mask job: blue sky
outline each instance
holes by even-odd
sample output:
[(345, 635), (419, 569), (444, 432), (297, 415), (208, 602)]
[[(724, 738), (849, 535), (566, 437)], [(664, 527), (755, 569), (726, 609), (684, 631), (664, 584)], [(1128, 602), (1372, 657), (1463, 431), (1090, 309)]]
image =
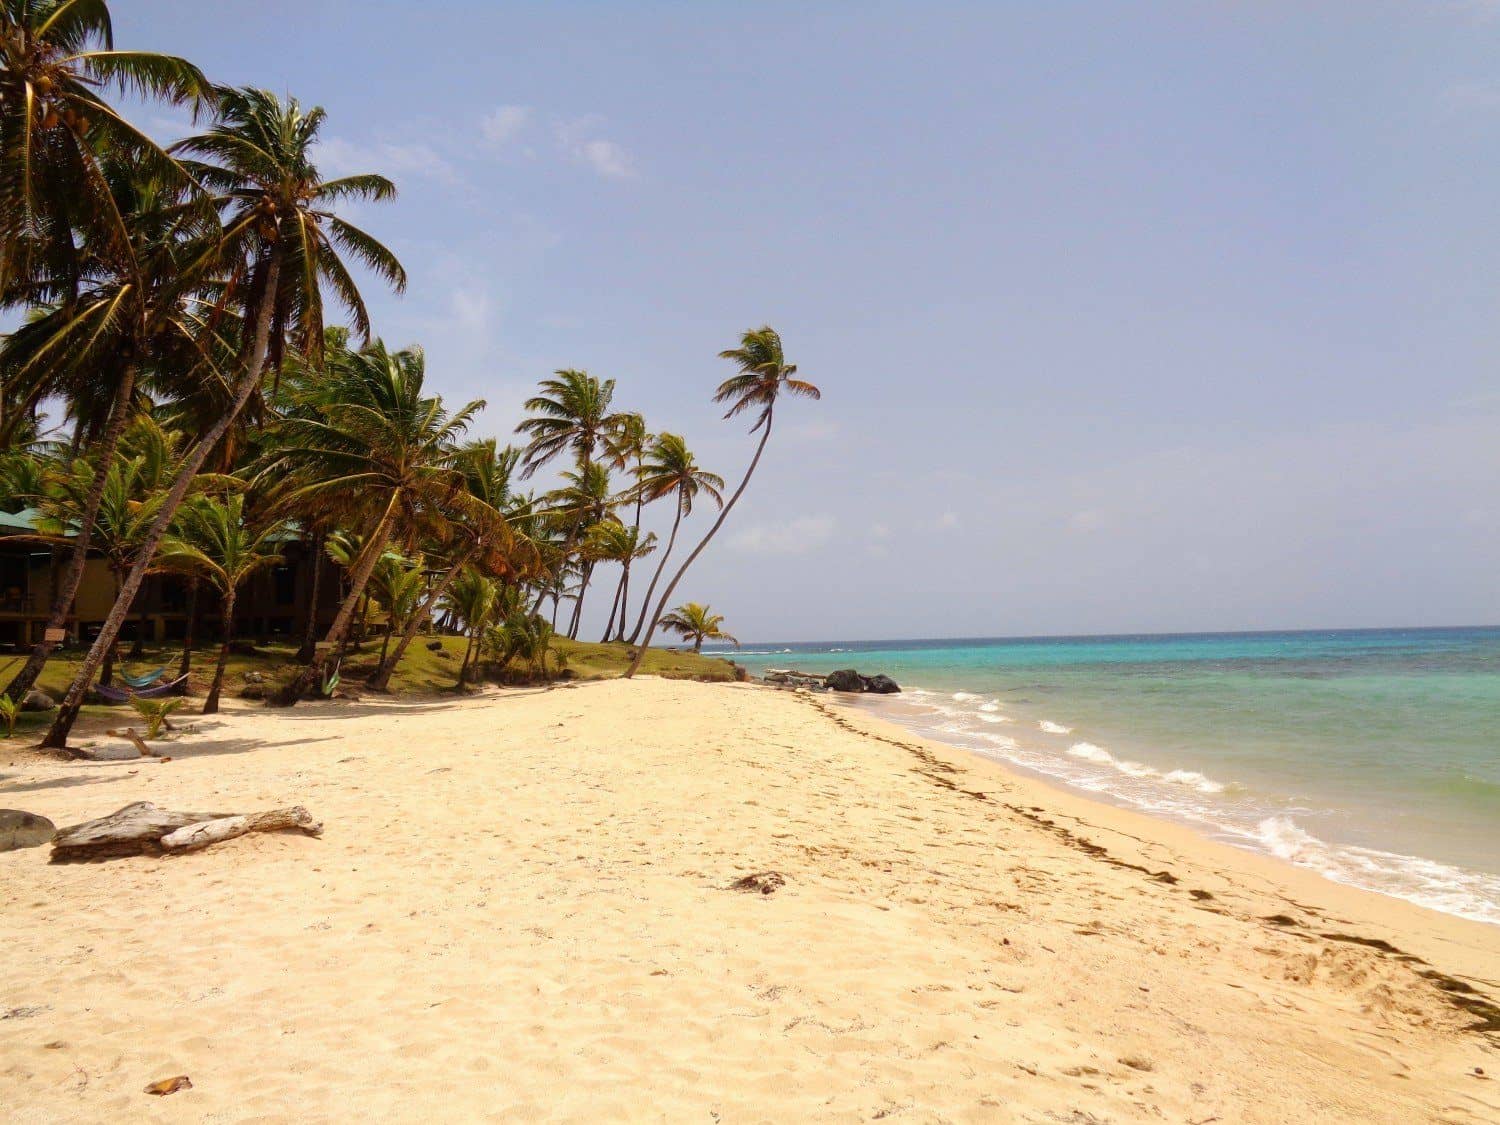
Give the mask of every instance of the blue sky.
[[(396, 249), (412, 275), (404, 299), (369, 291), (377, 329), (392, 344), (423, 343), (433, 383), (453, 400), (488, 399), (480, 432), (507, 436), (534, 381), (565, 365), (618, 379), (618, 402), (687, 437), (703, 463), (733, 479), (749, 458), (752, 439), (708, 404), (739, 331), (769, 321), (824, 401), (790, 404), (752, 489), (680, 593), (715, 604), (741, 638), (786, 639), (1470, 623), (1500, 621), (1500, 3), (820, 4), (430, 4), (266, 0), (232, 8), (178, 0), (116, 0), (117, 42), (188, 55), (219, 81), (266, 85), (328, 108), (326, 170), (387, 172), (402, 198), (351, 216)], [(142, 111), (159, 135), (181, 131), (169, 110)]]

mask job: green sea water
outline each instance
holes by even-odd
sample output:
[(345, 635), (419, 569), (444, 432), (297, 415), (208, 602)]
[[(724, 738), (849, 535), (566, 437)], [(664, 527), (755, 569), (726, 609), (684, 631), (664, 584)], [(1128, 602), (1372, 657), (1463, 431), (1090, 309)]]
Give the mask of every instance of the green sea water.
[(899, 697), (848, 697), (926, 735), (982, 753), (1105, 799), (1190, 824), (1208, 835), (1308, 867), (1333, 879), (1387, 893), (1459, 915), (1500, 924), (1500, 628), (1432, 629), (746, 645), (738, 658), (754, 672), (777, 666), (824, 672), (843, 667), (892, 675), (905, 689)]

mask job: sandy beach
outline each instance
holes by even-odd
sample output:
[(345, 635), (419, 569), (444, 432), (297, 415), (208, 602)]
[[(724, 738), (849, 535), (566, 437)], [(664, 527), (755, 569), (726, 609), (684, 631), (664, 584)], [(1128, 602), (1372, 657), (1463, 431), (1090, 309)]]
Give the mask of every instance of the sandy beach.
[[(0, 1100), (10, 1121), (544, 1120), (1178, 1122), (1497, 1121), (1500, 1107), (1500, 930), (1352, 889), (1144, 817), (1077, 798), (819, 698), (761, 688), (646, 679), (495, 693), (459, 701), (324, 704), (196, 719), (166, 763), (66, 764), (9, 745), (0, 751), (0, 803), (71, 824), (143, 799), (174, 808), (244, 811), (302, 803), (327, 825), (320, 840), (294, 834), (246, 836), (191, 855), (51, 866), (45, 847), (0, 855)], [(740, 876), (773, 870), (786, 880), (772, 895), (730, 889)], [(184, 1073), (193, 1087), (160, 1099), (142, 1092), (148, 1083)]]

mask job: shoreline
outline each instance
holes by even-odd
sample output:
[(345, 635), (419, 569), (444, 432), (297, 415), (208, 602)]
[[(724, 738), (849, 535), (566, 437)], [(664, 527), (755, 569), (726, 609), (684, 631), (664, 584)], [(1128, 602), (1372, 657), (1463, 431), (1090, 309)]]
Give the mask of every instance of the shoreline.
[[(275, 1120), (294, 1103), (302, 1120), (430, 1118), (622, 1118), (1010, 1120), (1483, 1121), (1500, 1116), (1499, 932), (1490, 927), (1338, 884), (1135, 812), (1094, 802), (849, 708), (752, 685), (644, 679), (498, 691), (460, 700), (309, 704), (289, 712), (239, 708), (195, 723), (166, 762), (66, 764), (0, 746), (0, 801), (70, 824), (145, 798), (170, 808), (252, 810), (300, 802), (326, 824), (323, 838), (256, 834), (188, 855), (51, 866), (40, 848), (0, 855), (8, 956), (0, 965), (0, 1096), (20, 1120)], [(772, 895), (738, 893), (734, 880), (770, 870), (786, 880)], [(141, 1093), (147, 1082), (187, 1073), (194, 1088), (161, 1100)]]
[[(1500, 918), (1479, 917), (1475, 906), (1449, 909), (1407, 894), (1351, 878), (1339, 878), (1313, 862), (1301, 863), (1291, 856), (1277, 854), (1264, 835), (1233, 824), (1228, 818), (1217, 820), (1208, 815), (1165, 806), (1158, 808), (1145, 807), (1122, 794), (1103, 787), (1093, 790), (1062, 776), (1008, 757), (1002, 752), (946, 739), (942, 730), (933, 730), (922, 715), (912, 713), (910, 724), (900, 717), (880, 714), (880, 708), (902, 703), (899, 697), (829, 694), (837, 705), (911, 736), (970, 754), (1057, 792), (1112, 809), (1131, 812), (1157, 822), (1184, 829), (1203, 842), (1272, 860), (1278, 864), (1315, 875), (1321, 882), (1347, 887), (1482, 925), (1500, 927)], [(1500, 882), (1500, 873), (1460, 867), (1419, 855), (1380, 851), (1372, 853), (1386, 859), (1442, 868), (1450, 878), (1456, 876)], [(1318, 849), (1335, 855), (1362, 845), (1324, 839), (1307, 832), (1290, 819), (1290, 812), (1270, 816), (1299, 838), (1293, 842), (1302, 850)], [(1071, 734), (1071, 728), (1043, 726), (1043, 734)], [(986, 732), (953, 731), (957, 738), (983, 738)], [(1484, 898), (1480, 901), (1488, 911), (1500, 908)], [(921, 688), (921, 695), (946, 695)]]

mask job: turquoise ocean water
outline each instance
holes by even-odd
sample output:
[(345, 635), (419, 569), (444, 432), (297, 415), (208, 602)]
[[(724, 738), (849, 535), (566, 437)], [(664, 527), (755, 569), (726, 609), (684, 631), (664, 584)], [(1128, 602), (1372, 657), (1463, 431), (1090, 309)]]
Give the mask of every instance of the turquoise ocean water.
[(905, 688), (901, 696), (846, 698), (932, 738), (970, 749), (1110, 801), (1187, 823), (1217, 839), (1281, 857), (1329, 877), (1471, 918), (1500, 924), (1500, 628), (1430, 629), (746, 645), (737, 658), (754, 672), (777, 666), (824, 672), (843, 667), (889, 674)]

